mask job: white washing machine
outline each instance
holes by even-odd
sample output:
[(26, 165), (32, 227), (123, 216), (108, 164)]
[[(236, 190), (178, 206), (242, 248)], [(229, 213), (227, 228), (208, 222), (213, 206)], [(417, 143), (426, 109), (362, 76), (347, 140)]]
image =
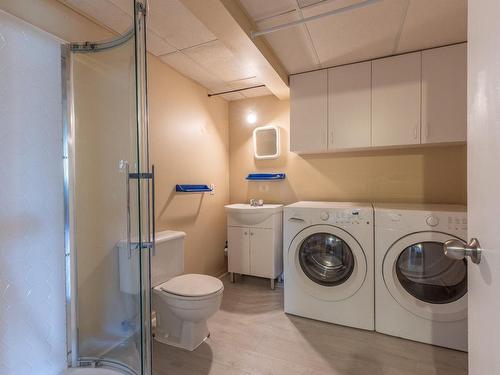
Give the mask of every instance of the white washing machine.
[(360, 203), (312, 202), (298, 202), (284, 208), (284, 308), (287, 313), (342, 325), (370, 330), (374, 330), (374, 284), (373, 209), (371, 204)]
[(467, 225), (466, 210), (465, 206), (439, 205), (414, 205), (374, 204), (375, 214), (375, 282), (376, 286), (375, 301), (376, 331), (417, 341), (467, 351), (467, 262), (463, 260), (455, 260), (445, 257), (442, 244), (449, 239), (458, 239), (464, 241), (467, 237)]

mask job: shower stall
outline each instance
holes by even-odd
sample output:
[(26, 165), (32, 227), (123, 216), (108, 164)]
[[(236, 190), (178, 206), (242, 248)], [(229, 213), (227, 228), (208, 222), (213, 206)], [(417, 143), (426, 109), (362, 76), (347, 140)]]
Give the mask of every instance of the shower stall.
[(131, 28), (115, 39), (104, 42), (73, 43), (62, 46), (62, 80), (64, 132), (63, 136), (65, 180), (65, 229), (68, 367), (105, 368), (128, 374), (151, 375), (150, 251), (154, 251), (154, 167), (150, 167), (148, 149), (146, 60), (146, 0), (128, 0), (121, 3), (127, 5), (131, 21)]

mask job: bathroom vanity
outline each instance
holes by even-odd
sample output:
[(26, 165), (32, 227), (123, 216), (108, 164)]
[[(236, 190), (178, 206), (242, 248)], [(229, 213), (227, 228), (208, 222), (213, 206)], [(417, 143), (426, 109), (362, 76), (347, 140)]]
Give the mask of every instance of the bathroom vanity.
[(234, 282), (234, 273), (269, 278), (271, 281), (271, 288), (274, 289), (274, 281), (283, 272), (282, 239), (282, 217), (283, 205), (277, 204), (265, 204), (261, 206), (252, 206), (248, 204), (233, 204), (225, 206), (228, 217), (228, 270), (231, 276), (231, 281)]

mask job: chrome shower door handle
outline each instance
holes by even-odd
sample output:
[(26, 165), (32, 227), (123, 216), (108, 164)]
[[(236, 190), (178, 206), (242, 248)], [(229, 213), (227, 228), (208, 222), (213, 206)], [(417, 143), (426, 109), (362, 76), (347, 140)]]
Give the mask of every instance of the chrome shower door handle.
[(126, 181), (126, 199), (127, 219), (127, 223), (126, 227), (127, 233), (127, 242), (128, 256), (129, 260), (132, 256), (131, 241), (131, 215), (130, 192), (130, 180), (129, 165), (128, 161), (125, 161)]
[(474, 264), (479, 264), (481, 260), (481, 250), (479, 242), (476, 238), (472, 238), (467, 244), (457, 239), (450, 239), (444, 243), (444, 254), (449, 258), (457, 260), (461, 260), (468, 256)]
[(119, 168), (125, 171), (125, 183), (126, 205), (126, 246), (128, 253), (128, 259), (130, 259), (132, 255), (131, 252), (132, 251), (131, 246), (131, 220), (130, 187), (130, 169), (129, 164), (127, 160), (120, 160), (119, 164)]
[(152, 200), (151, 204), (152, 228), (152, 250), (154, 256), (155, 254), (156, 247), (155, 238), (156, 238), (155, 229), (156, 225), (155, 224), (155, 175), (155, 167), (153, 163), (151, 170), (151, 179), (152, 185), (151, 192)]

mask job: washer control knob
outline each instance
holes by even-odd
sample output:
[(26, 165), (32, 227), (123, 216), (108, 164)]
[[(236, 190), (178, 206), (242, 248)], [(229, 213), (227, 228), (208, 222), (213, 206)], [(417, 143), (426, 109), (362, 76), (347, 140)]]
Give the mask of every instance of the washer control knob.
[(328, 212), (323, 212), (320, 214), (320, 218), (322, 221), (326, 221), (328, 220), (330, 216), (329, 216)]
[(439, 219), (437, 217), (433, 216), (429, 216), (428, 218), (427, 216), (426, 222), (429, 226), (434, 227), (438, 225), (439, 223)]

